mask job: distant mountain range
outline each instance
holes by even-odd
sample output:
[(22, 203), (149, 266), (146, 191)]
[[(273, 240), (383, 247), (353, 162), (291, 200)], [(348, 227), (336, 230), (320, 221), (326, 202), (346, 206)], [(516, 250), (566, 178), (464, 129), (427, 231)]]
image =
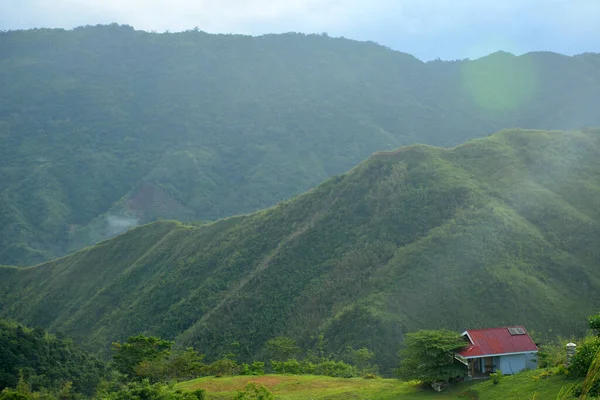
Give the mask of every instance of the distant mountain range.
[(0, 315), (68, 334), (91, 349), (107, 348), (110, 342), (141, 332), (176, 340), (178, 346), (192, 345), (214, 359), (233, 350), (242, 359), (252, 360), (264, 355), (264, 342), (278, 335), (290, 336), (310, 348), (321, 333), (328, 351), (342, 351), (347, 345), (375, 350), (378, 362), (388, 371), (397, 365), (396, 352), (404, 332), (425, 328), (456, 329), (522, 324), (541, 335), (580, 334), (586, 330), (585, 316), (597, 311), (600, 300), (600, 130), (544, 131), (510, 129), (449, 149), (418, 145), (377, 153), (348, 172), (332, 178), (308, 192), (261, 212), (223, 219), (213, 223), (189, 225), (171, 221), (153, 222), (68, 256), (38, 266), (26, 268), (0, 267)]
[[(38, 263), (73, 251), (143, 223), (161, 219), (207, 221), (262, 209), (301, 193), (336, 174), (348, 170), (374, 152), (416, 143), (450, 146), (506, 128), (564, 129), (600, 125), (600, 55), (591, 53), (572, 57), (543, 52), (516, 56), (499, 52), (475, 61), (422, 62), (409, 55), (374, 44), (316, 35), (289, 34), (260, 36), (212, 35), (197, 31), (169, 34), (146, 33), (122, 25), (80, 27), (70, 31), (42, 29), (0, 32), (0, 264), (25, 266)], [(160, 223), (131, 234), (135, 237), (153, 229), (186, 230), (171, 223)], [(248, 219), (240, 216), (226, 223), (236, 225)]]

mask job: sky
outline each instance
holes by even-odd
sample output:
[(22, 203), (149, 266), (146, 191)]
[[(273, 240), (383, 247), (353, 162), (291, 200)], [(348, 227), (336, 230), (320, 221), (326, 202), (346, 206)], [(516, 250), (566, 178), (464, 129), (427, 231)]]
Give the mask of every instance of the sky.
[(477, 58), (499, 50), (520, 54), (535, 50), (551, 51), (571, 55), (586, 52), (600, 52), (600, 0), (168, 0), (0, 0), (0, 30), (9, 30), (35, 28), (71, 28), (79, 26), (113, 23), (126, 24), (142, 30), (162, 32), (167, 31), (175, 32), (195, 28), (212, 33), (235, 33), (255, 35), (286, 32), (327, 33), (331, 36), (373, 41), (403, 52), (409, 53), (423, 60)]

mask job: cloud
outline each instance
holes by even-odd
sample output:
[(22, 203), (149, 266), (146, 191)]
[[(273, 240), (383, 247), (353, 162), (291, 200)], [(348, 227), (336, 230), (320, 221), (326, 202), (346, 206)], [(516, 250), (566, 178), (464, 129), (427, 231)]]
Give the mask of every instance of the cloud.
[(125, 231), (138, 225), (140, 220), (130, 217), (111, 215), (106, 216), (106, 236), (111, 237), (119, 234), (125, 232)]
[(320, 32), (362, 40), (373, 40), (396, 49), (414, 54), (423, 59), (476, 57), (501, 49), (517, 53), (539, 49), (553, 50), (570, 54), (585, 51), (600, 51), (600, 1), (592, 0), (170, 0), (4, 0), (3, 12), (0, 16), (0, 29), (12, 29), (38, 27), (58, 27), (69, 28), (81, 25), (116, 22), (131, 25), (138, 29), (160, 31), (179, 31), (198, 27), (207, 32), (256, 34), (296, 31), (309, 33)]

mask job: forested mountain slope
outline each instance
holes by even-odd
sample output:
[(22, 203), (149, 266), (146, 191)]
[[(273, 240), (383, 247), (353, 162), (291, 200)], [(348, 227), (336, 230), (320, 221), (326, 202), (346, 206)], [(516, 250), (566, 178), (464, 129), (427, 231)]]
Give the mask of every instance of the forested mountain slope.
[(357, 164), (375, 151), (417, 143), (449, 146), (508, 127), (559, 129), (600, 124), (600, 55), (591, 53), (573, 57), (541, 52), (518, 57), (500, 52), (475, 61), (422, 62), (411, 56), (378, 45), (316, 35), (285, 34), (260, 36), (212, 35), (199, 31), (160, 34), (137, 31), (122, 25), (80, 27), (71, 31), (42, 29), (0, 32), (0, 263), (16, 265), (34, 264), (101, 240), (136, 224), (159, 219), (210, 220), (261, 209), (299, 193)]
[(245, 359), (261, 355), (265, 341), (280, 334), (295, 337), (306, 347), (313, 347), (315, 338), (323, 332), (326, 346), (334, 352), (350, 345), (374, 349), (380, 363), (391, 369), (403, 333), (421, 328), (461, 329), (520, 323), (540, 333), (569, 334), (585, 331), (585, 316), (598, 310), (600, 299), (600, 130), (562, 131), (508, 130), (449, 149), (418, 145), (377, 153), (350, 171), (329, 180), (309, 192), (264, 211), (198, 226), (166, 221), (148, 224), (63, 258), (30, 268), (0, 268), (0, 315), (62, 331), (91, 347), (106, 346), (112, 341), (142, 332), (176, 340), (181, 345), (192, 344), (212, 358), (233, 351)]

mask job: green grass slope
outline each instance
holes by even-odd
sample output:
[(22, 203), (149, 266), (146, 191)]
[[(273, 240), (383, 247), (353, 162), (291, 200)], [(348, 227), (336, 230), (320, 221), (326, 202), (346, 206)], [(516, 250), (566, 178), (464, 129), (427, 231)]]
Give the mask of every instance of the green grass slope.
[(160, 219), (211, 220), (258, 210), (294, 196), (355, 165), (374, 152), (414, 143), (450, 146), (508, 127), (559, 129), (600, 124), (600, 54), (589, 54), (572, 57), (540, 52), (517, 57), (501, 52), (473, 61), (423, 63), (413, 57), (378, 45), (316, 35), (289, 34), (254, 37), (235, 35), (212, 35), (198, 31), (156, 34), (116, 25), (82, 27), (70, 31), (44, 29), (0, 32), (0, 253), (0, 264), (32, 265), (95, 243), (135, 225)]
[(181, 389), (191, 391), (201, 388), (206, 390), (209, 399), (231, 399), (251, 381), (267, 387), (278, 399), (380, 399), (401, 399), (405, 400), (422, 399), (519, 400), (541, 399), (554, 400), (563, 387), (573, 385), (575, 381), (551, 374), (544, 376), (544, 371), (534, 370), (521, 373), (514, 376), (505, 376), (498, 386), (489, 381), (469, 382), (456, 385), (447, 389), (441, 393), (437, 393), (430, 389), (424, 389), (413, 382), (404, 382), (393, 379), (384, 379), (366, 380), (362, 378), (347, 379), (318, 376), (269, 375), (257, 377), (241, 376), (215, 378), (210, 377), (184, 382), (178, 385)]
[(585, 332), (585, 317), (600, 308), (600, 131), (544, 131), (508, 130), (449, 149), (418, 145), (376, 154), (347, 173), (332, 178), (311, 191), (264, 211), (195, 226), (166, 221), (145, 225), (61, 259), (30, 268), (0, 268), (0, 315), (61, 331), (90, 346), (107, 346), (110, 342), (140, 332), (162, 336), (196, 348), (211, 357), (228, 354), (236, 342), (235, 353), (242, 359), (262, 358), (264, 342), (277, 335), (293, 336), (306, 348), (313, 347), (316, 336), (323, 332), (328, 350), (340, 352), (348, 345), (371, 348), (386, 372), (397, 364), (396, 353), (404, 332), (425, 328), (461, 329), (520, 323), (535, 331), (568, 334)]

